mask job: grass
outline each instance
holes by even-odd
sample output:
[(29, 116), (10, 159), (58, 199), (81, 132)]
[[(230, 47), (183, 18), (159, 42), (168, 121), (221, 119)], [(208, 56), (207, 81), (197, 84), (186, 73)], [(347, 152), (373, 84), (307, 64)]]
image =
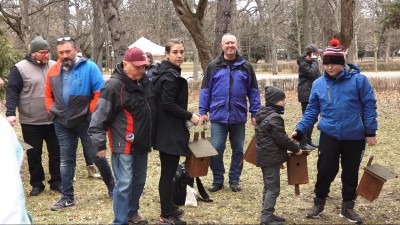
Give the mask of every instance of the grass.
[[(105, 185), (102, 181), (87, 178), (87, 174), (81, 148), (79, 148), (77, 179), (74, 184), (75, 192), (76, 206), (59, 212), (54, 212), (49, 209), (61, 196), (49, 190), (49, 185), (46, 185), (46, 189), (39, 197), (26, 197), (27, 209), (32, 213), (35, 224), (107, 224), (113, 221), (112, 201), (108, 199)], [(263, 187), (261, 170), (249, 163), (245, 163), (241, 179), (243, 191), (238, 193), (232, 193), (228, 187), (216, 193), (209, 193), (214, 202), (210, 203), (199, 202), (199, 207), (194, 208), (183, 207), (185, 214), (183, 218), (191, 224), (258, 224), (261, 208), (261, 200)], [(281, 192), (276, 205), (276, 214), (286, 216), (288, 224), (332, 224), (349, 223), (344, 219), (339, 217), (341, 198), (340, 170), (331, 187), (330, 198), (327, 203), (323, 216), (319, 219), (305, 219), (306, 212), (312, 205), (313, 192), (316, 176), (316, 168), (317, 152), (312, 152), (308, 157), (309, 184), (300, 185), (301, 196), (294, 195), (294, 186), (287, 185), (287, 170), (281, 170)], [(398, 91), (377, 92), (378, 103), (379, 121), (378, 146), (367, 147), (359, 172), (361, 177), (369, 155), (375, 155), (373, 163), (378, 163), (399, 173), (398, 153), (399, 149), (398, 140), (400, 128), (400, 95)], [(365, 224), (400, 224), (400, 182), (398, 178), (386, 182), (378, 199), (371, 203), (361, 197), (357, 198), (356, 210), (363, 218)], [(158, 181), (160, 173), (160, 164), (157, 150), (149, 154), (147, 181), (141, 201), (141, 214), (153, 224), (157, 222), (160, 212), (158, 189)], [(295, 91), (286, 91), (287, 97), (287, 104), (285, 114), (286, 128), (288, 133), (292, 131), (295, 125), (301, 117), (301, 107), (297, 100), (297, 95)], [(22, 177), (26, 195), (30, 192), (28, 168), (26, 159), (22, 169)], [(197, 111), (198, 92), (192, 91), (190, 95), (190, 102), (189, 107), (191, 111)], [(245, 147), (254, 133), (254, 129), (247, 123)], [(212, 175), (210, 170), (208, 175), (202, 178), (205, 187), (210, 187), (212, 180)], [(228, 143), (226, 152), (224, 156), (226, 168), (230, 162), (231, 151)], [(43, 153), (43, 160), (47, 166), (47, 156)], [(194, 127), (191, 131), (200, 130), (200, 127)], [(317, 132), (315, 128), (314, 141), (317, 137)], [(16, 133), (20, 134), (18, 126)]]

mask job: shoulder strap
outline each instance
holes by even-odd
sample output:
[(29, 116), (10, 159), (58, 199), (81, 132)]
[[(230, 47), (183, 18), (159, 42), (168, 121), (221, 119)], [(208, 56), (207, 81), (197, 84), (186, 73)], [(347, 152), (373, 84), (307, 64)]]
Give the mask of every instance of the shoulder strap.
[(198, 199), (205, 202), (211, 202), (214, 200), (210, 199), (210, 198), (207, 192), (206, 192), (204, 187), (199, 177), (196, 177), (196, 180), (197, 188), (201, 196), (201, 198), (199, 197)]

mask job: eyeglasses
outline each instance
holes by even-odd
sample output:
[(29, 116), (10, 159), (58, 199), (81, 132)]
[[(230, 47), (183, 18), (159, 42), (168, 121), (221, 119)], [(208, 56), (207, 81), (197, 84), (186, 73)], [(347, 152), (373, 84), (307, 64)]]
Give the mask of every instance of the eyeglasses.
[(57, 39), (57, 43), (59, 43), (65, 41), (73, 41), (75, 40), (71, 37), (62, 37)]

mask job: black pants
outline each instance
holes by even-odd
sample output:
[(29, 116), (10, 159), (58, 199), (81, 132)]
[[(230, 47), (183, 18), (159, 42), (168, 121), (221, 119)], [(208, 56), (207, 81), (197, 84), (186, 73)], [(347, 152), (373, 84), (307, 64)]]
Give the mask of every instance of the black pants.
[(45, 141), (47, 146), (48, 155), (49, 163), (48, 162), (49, 168), (50, 178), (49, 183), (51, 187), (55, 187), (61, 185), (60, 170), (60, 149), (58, 140), (56, 135), (54, 126), (53, 124), (45, 125), (37, 125), (21, 124), (22, 131), (23, 137), (25, 142), (34, 148), (27, 150), (27, 154), (29, 170), (30, 174), (30, 182), (31, 186), (36, 187), (44, 187), (43, 181), (45, 180), (45, 176), (44, 171), (42, 164), (42, 153), (43, 141)]
[(321, 133), (319, 147), (319, 152), (317, 166), (318, 171), (317, 176), (317, 181), (315, 187), (315, 193), (317, 198), (325, 199), (330, 191), (330, 186), (339, 171), (339, 161), (342, 168), (341, 181), (342, 179), (342, 197), (343, 201), (350, 201), (354, 200), (356, 190), (358, 182), (358, 177), (359, 167), (362, 159), (366, 144), (365, 139), (361, 140), (343, 140), (341, 141)]
[[(307, 142), (305, 143), (311, 144), (312, 142), (312, 138), (313, 126), (308, 132), (304, 134), (304, 138), (303, 138), (302, 142)], [(308, 105), (308, 102), (301, 102), (302, 112), (303, 116), (305, 112)]]
[(167, 217), (173, 214), (176, 208), (173, 201), (173, 179), (176, 173), (177, 168), (179, 163), (180, 156), (167, 154), (160, 151), (161, 170), (161, 174), (159, 182), (159, 191), (161, 207), (161, 216)]

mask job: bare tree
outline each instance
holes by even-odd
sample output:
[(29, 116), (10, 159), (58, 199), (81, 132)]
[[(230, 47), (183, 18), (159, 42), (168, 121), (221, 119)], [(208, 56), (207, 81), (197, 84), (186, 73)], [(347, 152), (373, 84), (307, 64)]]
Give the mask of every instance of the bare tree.
[(312, 43), (311, 20), (311, 15), (312, 17), (311, 11), (311, 7), (310, 0), (303, 0), (303, 41), (303, 47), (307, 46), (308, 44)]
[(346, 48), (350, 46), (353, 39), (354, 29), (353, 30), (354, 22), (354, 21), (355, 0), (341, 0), (341, 21), (340, 40), (341, 44)]
[(220, 41), (218, 41), (222, 39), (223, 34), (228, 33), (228, 30), (230, 22), (232, 18), (232, 9), (233, 3), (237, 0), (219, 0), (217, 6), (216, 22), (215, 29), (215, 35), (213, 53), (214, 57), (215, 57), (220, 53), (221, 49)]
[(211, 52), (211, 47), (203, 31), (204, 30), (203, 23), (204, 15), (208, 2), (207, 0), (199, 0), (195, 12), (192, 11), (192, 9), (187, 0), (172, 0), (176, 12), (179, 17), (191, 35), (198, 51), (198, 53), (201, 65), (203, 71), (205, 71), (209, 63), (213, 58)]
[(115, 59), (117, 63), (121, 62), (124, 54), (127, 49), (127, 43), (125, 34), (125, 30), (122, 23), (119, 12), (119, 5), (122, 3), (118, 0), (102, 0), (103, 11), (104, 17), (107, 22), (108, 26), (111, 36), (111, 44), (113, 48), (114, 52)]
[(102, 54), (103, 45), (105, 41), (107, 33), (107, 31), (105, 28), (106, 24), (102, 24), (102, 6), (101, 1), (95, 0), (91, 0), (93, 16), (93, 21), (92, 32), (93, 36), (92, 40), (92, 53), (91, 57), (93, 61), (97, 64), (100, 69), (102, 68), (102, 57), (101, 52)]

